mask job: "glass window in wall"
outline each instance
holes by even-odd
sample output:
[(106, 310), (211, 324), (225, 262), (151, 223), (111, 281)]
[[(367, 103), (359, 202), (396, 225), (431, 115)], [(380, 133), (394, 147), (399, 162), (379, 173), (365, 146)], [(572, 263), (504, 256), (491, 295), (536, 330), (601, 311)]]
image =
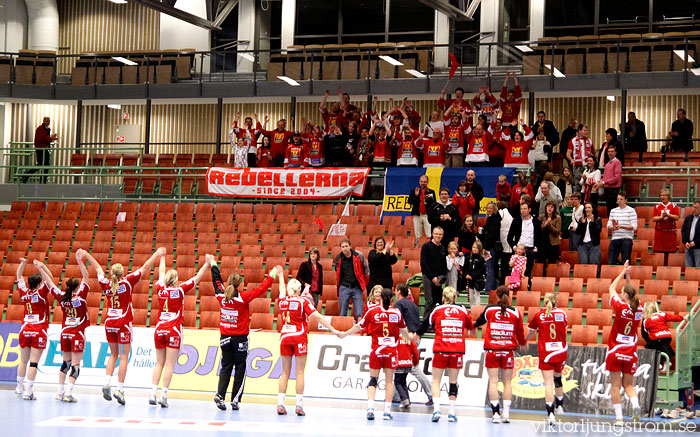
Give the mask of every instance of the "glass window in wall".
[[(295, 37), (296, 44), (317, 44), (338, 43), (338, 0), (332, 0), (321, 1), (315, 0), (297, 0), (296, 5), (297, 9)], [(321, 38), (312, 38), (309, 36), (318, 36)]]
[(342, 19), (343, 43), (353, 43), (360, 42), (353, 39), (346, 40), (346, 35), (353, 34), (359, 34), (374, 33), (379, 34), (368, 41), (361, 42), (383, 42), (385, 29), (385, 1), (379, 0), (342, 0)]
[[(423, 4), (416, 0), (391, 0), (390, 9), (390, 19), (389, 32), (402, 32), (433, 31), (435, 13), (433, 9)], [(426, 38), (424, 34), (422, 40), (429, 40), (433, 38)]]
[(547, 0), (545, 8), (545, 36), (585, 35), (594, 33), (594, 26), (595, 0)]

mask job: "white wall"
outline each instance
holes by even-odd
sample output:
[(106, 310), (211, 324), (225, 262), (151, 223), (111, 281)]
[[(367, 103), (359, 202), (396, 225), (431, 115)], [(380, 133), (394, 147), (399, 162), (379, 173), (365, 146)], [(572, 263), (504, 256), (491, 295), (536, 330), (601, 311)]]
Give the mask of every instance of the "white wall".
[(544, 24), (545, 4), (545, 0), (530, 0), (530, 9), (529, 13), (530, 25), (529, 39), (533, 41), (539, 38), (544, 36)]
[[(249, 41), (249, 44), (241, 44), (239, 47), (240, 50), (255, 50), (255, 26), (256, 22), (255, 11), (256, 4), (255, 0), (239, 0), (238, 5), (238, 31), (237, 38), (241, 41)], [(237, 70), (242, 72), (246, 71), (249, 72), (253, 71), (253, 62), (239, 56), (237, 58)], [(247, 54), (253, 55), (251, 52)]]
[[(160, 13), (160, 49), (174, 49), (193, 48), (199, 51), (209, 51), (211, 48), (210, 30), (190, 24), (169, 15)], [(206, 19), (206, 0), (178, 0), (175, 5), (176, 8), (200, 17)], [(204, 73), (209, 71), (209, 59), (205, 57), (203, 68)], [(197, 71), (199, 71), (199, 66), (200, 58), (196, 57)]]
[(27, 12), (24, 0), (0, 0), (0, 38), (0, 51), (10, 52), (14, 52), (27, 47)]
[[(501, 6), (499, 0), (483, 0), (479, 6), (480, 12), (480, 32), (485, 33), (490, 32), (494, 32), (493, 37), (483, 38), (481, 42), (498, 42), (499, 30), (499, 14)], [(479, 66), (484, 67), (489, 64), (489, 48), (485, 46), (481, 46), (479, 50)], [(491, 66), (497, 65), (498, 53), (495, 46), (491, 46)]]

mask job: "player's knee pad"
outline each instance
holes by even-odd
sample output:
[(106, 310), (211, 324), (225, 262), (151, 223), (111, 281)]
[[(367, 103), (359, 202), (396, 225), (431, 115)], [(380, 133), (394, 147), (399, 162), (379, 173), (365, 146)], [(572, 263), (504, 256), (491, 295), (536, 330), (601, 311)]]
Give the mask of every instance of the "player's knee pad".
[(38, 368), (38, 362), (30, 362), (29, 366), (34, 368)]
[(73, 378), (77, 379), (80, 373), (80, 367), (79, 365), (75, 365), (71, 367), (71, 371), (70, 376)]
[(67, 374), (71, 366), (71, 360), (67, 361), (63, 361), (60, 368), (60, 372)]
[(451, 396), (457, 396), (458, 392), (458, 384), (456, 383), (450, 383), (449, 386), (448, 395)]
[(554, 376), (554, 384), (555, 388), (559, 388), (563, 387), (562, 378), (561, 376)]
[(369, 384), (368, 382), (368, 387), (374, 387), (376, 388), (378, 384), (378, 380), (377, 377), (370, 377)]

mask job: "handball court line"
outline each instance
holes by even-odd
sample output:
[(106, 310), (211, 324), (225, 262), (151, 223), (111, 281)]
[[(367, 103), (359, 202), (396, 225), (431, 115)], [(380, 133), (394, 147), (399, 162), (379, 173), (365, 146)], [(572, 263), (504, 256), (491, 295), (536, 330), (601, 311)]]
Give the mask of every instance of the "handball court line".
[[(124, 430), (169, 430), (202, 432), (207, 431), (257, 433), (272, 434), (330, 435), (328, 429), (324, 427), (319, 427), (317, 423), (287, 423), (283, 424), (276, 422), (237, 421), (204, 420), (125, 418), (86, 416), (59, 416), (39, 422), (36, 426), (57, 427), (78, 427), (83, 429), (106, 428), (118, 428)], [(413, 427), (346, 425), (333, 426), (332, 435), (339, 436), (388, 437), (413, 437)]]

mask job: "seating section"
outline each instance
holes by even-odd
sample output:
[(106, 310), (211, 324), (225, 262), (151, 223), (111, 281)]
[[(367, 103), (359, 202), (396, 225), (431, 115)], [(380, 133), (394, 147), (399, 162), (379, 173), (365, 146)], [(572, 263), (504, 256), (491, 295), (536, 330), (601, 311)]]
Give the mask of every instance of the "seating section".
[(56, 52), (41, 50), (37, 51), (21, 49), (16, 57), (0, 56), (0, 83), (5, 83), (12, 82), (25, 85), (50, 85), (55, 83), (55, 69), (57, 61)]

